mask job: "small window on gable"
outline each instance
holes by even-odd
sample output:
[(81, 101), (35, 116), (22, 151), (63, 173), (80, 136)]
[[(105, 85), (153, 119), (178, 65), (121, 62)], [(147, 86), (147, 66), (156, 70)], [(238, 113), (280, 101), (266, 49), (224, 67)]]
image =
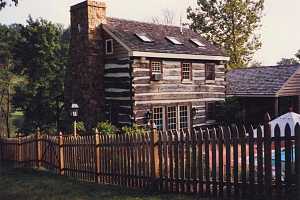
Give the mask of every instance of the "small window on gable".
[(216, 103), (214, 102), (207, 102), (206, 105), (206, 120), (215, 120), (216, 118)]
[(141, 40), (144, 42), (153, 42), (153, 40), (149, 38), (146, 34), (142, 33), (137, 33), (136, 36)]
[(108, 39), (107, 41), (106, 39), (106, 43), (105, 47), (106, 51), (106, 55), (110, 55), (113, 54), (113, 40), (112, 39)]
[(206, 45), (201, 42), (197, 39), (190, 39), (190, 41), (199, 47), (205, 47)]
[(166, 39), (167, 39), (171, 42), (176, 45), (182, 45), (184, 44), (177, 39), (178, 38), (172, 37), (166, 37)]
[(206, 64), (205, 67), (205, 76), (206, 80), (215, 80), (215, 64), (211, 63), (212, 64)]
[(182, 63), (182, 80), (192, 80), (192, 68), (191, 63)]

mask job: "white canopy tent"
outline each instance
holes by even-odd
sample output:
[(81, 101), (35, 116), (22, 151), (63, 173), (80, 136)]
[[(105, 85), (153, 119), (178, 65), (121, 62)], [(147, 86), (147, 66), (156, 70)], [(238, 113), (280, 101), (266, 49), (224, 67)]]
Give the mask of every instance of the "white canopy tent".
[(300, 115), (296, 113), (292, 112), (289, 112), (275, 119), (270, 122), (271, 128), (271, 136), (274, 137), (275, 129), (275, 128), (278, 123), (280, 130), (281, 136), (284, 136), (284, 132), (285, 130), (286, 124), (290, 124), (289, 125), (291, 129), (291, 134), (293, 137), (295, 132), (294, 130), (297, 123), (299, 123), (300, 125)]
[[(289, 112), (285, 114), (281, 116), (280, 116), (269, 122), (269, 123), (271, 126), (271, 137), (274, 137), (275, 135), (275, 128), (277, 124), (279, 125), (281, 136), (282, 138), (285, 134), (284, 133), (286, 125), (286, 124), (290, 124), (289, 125), (291, 129), (291, 134), (293, 137), (295, 132), (294, 130), (297, 123), (300, 125), (300, 114), (298, 114), (293, 112)], [(256, 139), (257, 135), (257, 129), (255, 129), (254, 132), (254, 136)], [(263, 126), (261, 126), (262, 130), (263, 132)]]

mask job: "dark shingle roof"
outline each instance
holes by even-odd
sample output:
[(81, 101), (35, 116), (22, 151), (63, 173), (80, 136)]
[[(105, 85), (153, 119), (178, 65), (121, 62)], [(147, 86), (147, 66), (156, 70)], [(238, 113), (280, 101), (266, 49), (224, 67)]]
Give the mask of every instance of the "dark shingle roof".
[(227, 86), (227, 95), (245, 96), (258, 95), (275, 95), (283, 86), (294, 73), (299, 69), (300, 69), (300, 65), (290, 65), (288, 66), (273, 66), (263, 67), (245, 68), (232, 70), (228, 72), (226, 76)]
[[(180, 27), (172, 26), (160, 25), (151, 23), (147, 23), (113, 18), (108, 18), (105, 26), (123, 42), (132, 50), (137, 51), (163, 53), (187, 54), (200, 55), (225, 56), (225, 52), (211, 44), (201, 37), (200, 38), (199, 34), (189, 29), (184, 28), (182, 35), (180, 31)], [(145, 33), (149, 37), (154, 40), (152, 43), (148, 43), (141, 41), (135, 34), (137, 33)], [(176, 37), (180, 41), (184, 43), (183, 45), (175, 45), (166, 39), (167, 35), (168, 36)], [(207, 46), (204, 48), (200, 48), (198, 47), (190, 41), (188, 41), (192, 38), (196, 38), (202, 43)]]

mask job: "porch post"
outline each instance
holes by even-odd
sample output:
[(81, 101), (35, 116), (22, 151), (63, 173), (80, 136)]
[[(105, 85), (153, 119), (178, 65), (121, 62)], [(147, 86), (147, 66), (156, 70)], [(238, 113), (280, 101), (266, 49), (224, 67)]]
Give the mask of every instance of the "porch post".
[(274, 117), (277, 117), (279, 114), (279, 97), (275, 97), (274, 102)]

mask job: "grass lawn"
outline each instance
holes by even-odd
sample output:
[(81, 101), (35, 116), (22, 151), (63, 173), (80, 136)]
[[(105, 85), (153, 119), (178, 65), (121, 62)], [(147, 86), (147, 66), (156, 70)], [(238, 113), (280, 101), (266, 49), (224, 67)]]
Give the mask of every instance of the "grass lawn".
[(95, 184), (85, 183), (80, 183), (65, 177), (61, 177), (44, 172), (27, 169), (11, 170), (6, 170), (2, 169), (0, 172), (0, 199), (3, 200), (109, 200), (147, 200), (161, 200), (165, 199), (178, 200), (187, 200), (198, 199), (197, 197), (180, 195), (164, 194), (147, 194), (137, 191), (125, 189), (118, 187), (104, 186)]

